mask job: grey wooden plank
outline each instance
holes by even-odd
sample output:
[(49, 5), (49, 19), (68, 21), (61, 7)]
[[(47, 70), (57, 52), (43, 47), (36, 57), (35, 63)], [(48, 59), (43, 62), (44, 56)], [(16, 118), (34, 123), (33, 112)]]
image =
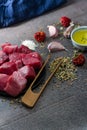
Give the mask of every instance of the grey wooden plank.
[[(26, 107), (21, 105), (22, 104), (17, 104), (15, 103), (10, 106), (10, 100), (6, 100), (6, 102), (0, 102), (1, 107), (0, 108), (0, 125), (5, 124), (5, 122), (10, 122), (11, 118), (14, 121), (27, 116), (27, 114), (31, 115), (36, 112), (38, 112), (42, 109), (49, 107), (47, 106), (56, 105), (54, 104), (58, 102), (59, 103), (65, 99), (71, 97), (73, 95), (77, 95), (77, 93), (81, 94), (87, 92), (86, 89), (86, 84), (87, 86), (86, 82), (84, 86), (83, 87), (83, 83), (82, 81), (80, 85), (79, 83), (79, 80), (75, 80), (77, 81), (71, 86), (66, 85), (68, 84), (60, 85), (61, 86), (57, 88), (54, 84), (54, 81), (51, 81), (49, 85), (47, 87), (44, 92), (41, 96), (34, 109), (30, 110), (31, 109), (26, 109)], [(81, 74), (79, 74), (80, 80), (83, 75), (83, 70)], [(77, 85), (78, 83), (79, 85)], [(16, 106), (16, 110), (15, 108)], [(85, 83), (85, 80), (84, 81)]]
[[(81, 18), (85, 11), (85, 15), (86, 13), (87, 5), (87, 1), (85, 0), (74, 0), (72, 3), (72, 4), (67, 5), (64, 7), (56, 10), (49, 13), (49, 15), (47, 14), (41, 16), (35, 19), (33, 19), (27, 22), (23, 23), (20, 24), (20, 25), (9, 28), (0, 29), (0, 43), (2, 43), (8, 41), (13, 42), (11, 43), (16, 43), (20, 44), (21, 41), (27, 39), (33, 39), (32, 33), (33, 34), (38, 30), (41, 28), (43, 29), (43, 28), (47, 31), (46, 25), (47, 26), (49, 24), (54, 24), (52, 23), (57, 22), (57, 19), (58, 21), (60, 17), (65, 15), (73, 19), (75, 16), (76, 21), (78, 19), (76, 18), (80, 15), (81, 15), (80, 19), (81, 21)], [(85, 5), (83, 6), (80, 5)], [(8, 33), (9, 31), (9, 35)]]
[[(12, 99), (6, 99), (6, 101), (2, 102), (3, 97), (0, 96), (0, 130), (20, 130), (18, 129), (25, 130), (76, 130), (87, 130), (86, 125), (87, 119), (86, 114), (87, 116), (87, 107), (86, 103), (87, 99), (87, 82), (85, 78), (86, 78), (87, 72), (87, 62), (84, 67), (80, 68), (79, 69), (78, 73), (79, 77), (71, 86), (67, 83), (62, 84), (57, 87), (56, 88), (56, 84), (59, 84), (58, 80), (54, 78), (51, 81), (48, 85), (44, 92), (41, 96), (35, 107), (32, 109), (27, 108), (21, 104), (15, 103), (10, 106), (10, 100)], [(41, 28), (45, 30), (47, 33), (47, 28), (45, 27), (49, 24), (52, 24), (58, 20), (63, 15), (70, 16), (73, 20), (78, 21), (84, 25), (87, 25), (87, 19), (86, 15), (87, 5), (87, 1), (85, 0), (74, 0), (68, 2), (70, 3), (63, 7), (53, 11), (48, 14), (43, 15), (37, 18), (21, 24), (17, 26), (1, 29), (0, 30), (0, 43), (6, 42), (8, 41), (14, 44), (16, 43), (20, 44), (22, 40), (29, 39), (33, 39), (33, 34), (38, 30)], [(66, 48), (70, 50), (71, 53), (73, 53), (72, 45), (70, 40), (64, 40), (63, 43)], [(62, 52), (59, 54), (54, 54), (52, 55), (52, 59), (56, 56), (66, 55), (67, 56), (69, 54)], [(46, 54), (48, 53), (45, 48), (40, 51)], [(50, 42), (49, 38), (48, 40), (48, 44)]]
[(85, 130), (87, 119), (87, 102), (86, 104), (87, 98), (87, 93), (85, 94), (77, 94), (77, 96), (73, 96), (62, 101), (63, 102), (58, 103), (58, 102), (45, 108), (40, 110), (35, 113), (34, 113), (31, 115), (28, 114), (27, 116), (23, 118), (23, 117), (18, 120), (13, 121), (6, 124), (0, 127), (1, 130), (20, 130), (18, 129), (25, 130), (35, 130), (33, 129), (40, 130), (83, 130), (83, 129)]

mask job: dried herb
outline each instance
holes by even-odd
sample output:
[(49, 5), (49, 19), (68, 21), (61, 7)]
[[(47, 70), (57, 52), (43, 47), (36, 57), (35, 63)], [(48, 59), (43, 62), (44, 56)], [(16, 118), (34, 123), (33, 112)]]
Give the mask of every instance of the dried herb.
[[(55, 74), (56, 78), (58, 78), (60, 80), (65, 81), (70, 79), (71, 80), (77, 79), (76, 78), (76, 72), (77, 70), (75, 66), (73, 65), (71, 60), (70, 57), (64, 57), (63, 60), (63, 62), (58, 69)], [(56, 58), (55, 60), (50, 63), (50, 67), (49, 68), (50, 72), (54, 72), (53, 71), (58, 63), (59, 63), (59, 58)]]

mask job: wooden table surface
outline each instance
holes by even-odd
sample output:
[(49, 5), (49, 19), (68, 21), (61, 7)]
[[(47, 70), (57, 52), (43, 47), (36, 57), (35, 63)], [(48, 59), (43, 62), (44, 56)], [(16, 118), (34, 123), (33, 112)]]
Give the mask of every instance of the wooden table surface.
[[(15, 99), (14, 103), (12, 98), (11, 98), (0, 95), (0, 130), (87, 130), (87, 54), (85, 51), (86, 61), (86, 62), (84, 66), (78, 68), (77, 74), (78, 78), (74, 81), (72, 85), (69, 84), (69, 82), (61, 83), (54, 76), (52, 79), (49, 83), (41, 96), (35, 106), (31, 109), (26, 107), (17, 101)], [(47, 25), (53, 24), (53, 23), (58, 21), (61, 16), (66, 16), (70, 17), (73, 21), (80, 23), (83, 25), (87, 25), (87, 0), (72, 0), (60, 8), (36, 18), (26, 22), (11, 27), (0, 29), (0, 43), (8, 42), (20, 44), (21, 42), (22, 41), (28, 39), (33, 40), (33, 34), (38, 30), (41, 28), (45, 31), (47, 32)], [(64, 39), (60, 41), (69, 51), (69, 53), (65, 52), (65, 51), (52, 54), (52, 56), (47, 66), (46, 67), (46, 73), (45, 77), (46, 79), (49, 73), (48, 68), (50, 61), (51, 61), (57, 56), (65, 56), (72, 55), (73, 53), (73, 47), (71, 43), (71, 40), (67, 39)], [(42, 54), (45, 59), (49, 51), (46, 48), (48, 43), (53, 40), (48, 38), (47, 41), (43, 47), (39, 47), (38, 51)], [(58, 38), (54, 39), (58, 41)]]

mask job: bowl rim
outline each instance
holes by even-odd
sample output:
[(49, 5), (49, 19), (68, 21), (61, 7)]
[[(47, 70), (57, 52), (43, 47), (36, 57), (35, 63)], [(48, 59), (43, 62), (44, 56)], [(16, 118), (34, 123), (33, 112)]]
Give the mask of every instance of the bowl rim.
[(87, 47), (87, 44), (83, 45), (85, 44), (80, 44), (73, 39), (73, 34), (79, 30), (86, 29), (87, 29), (87, 26), (81, 26), (79, 27), (78, 27), (72, 30), (71, 34), (71, 38), (72, 42), (73, 42), (77, 45), (81, 46), (82, 47)]

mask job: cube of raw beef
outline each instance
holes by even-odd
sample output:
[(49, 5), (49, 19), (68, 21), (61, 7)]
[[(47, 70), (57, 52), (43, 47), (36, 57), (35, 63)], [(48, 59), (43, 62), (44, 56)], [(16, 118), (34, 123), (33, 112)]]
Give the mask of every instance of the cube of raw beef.
[(7, 61), (8, 61), (9, 58), (7, 54), (1, 50), (0, 51), (0, 65)]
[(10, 54), (14, 52), (17, 52), (18, 48), (18, 45), (8, 45), (3, 47), (3, 51), (7, 54)]
[(24, 77), (28, 79), (29, 78), (30, 79), (34, 79), (36, 75), (35, 71), (33, 67), (29, 65), (25, 65), (27, 66), (24, 66), (18, 70), (23, 76)]
[(11, 43), (7, 42), (5, 43), (4, 43), (1, 45), (2, 51), (5, 46), (8, 46), (13, 45)]
[(18, 60), (19, 60), (23, 59), (21, 58), (21, 54), (17, 52), (13, 52), (15, 53), (9, 54), (9, 60), (14, 62)]
[(17, 71), (13, 72), (13, 73), (8, 80), (6, 87), (4, 89), (5, 92), (14, 97), (18, 96), (26, 87), (27, 81), (21, 74), (20, 72)]
[(15, 53), (9, 54), (9, 59), (11, 62), (15, 62), (15, 63), (17, 67), (17, 68), (21, 68), (23, 66), (21, 54), (16, 52)]
[(13, 72), (17, 70), (16, 64), (13, 62), (7, 62), (3, 63), (0, 67), (0, 73), (11, 75)]
[(9, 76), (10, 75), (4, 74), (0, 74), (0, 91), (4, 91), (4, 89), (6, 86)]
[(34, 69), (37, 70), (35, 69), (40, 69), (42, 66), (42, 61), (37, 58), (33, 57), (32, 57), (28, 54), (27, 53), (23, 59), (22, 57), (23, 64), (25, 65), (29, 65), (33, 66)]
[(27, 54), (33, 51), (27, 47), (23, 45), (21, 45), (18, 49), (19, 54), (20, 53), (24, 53)]
[(15, 62), (17, 69), (20, 69), (23, 65), (22, 61), (20, 60), (19, 60), (15, 61)]
[(39, 59), (40, 61), (44, 61), (43, 60), (41, 56), (38, 52), (32, 52), (28, 54), (31, 58), (32, 57)]

